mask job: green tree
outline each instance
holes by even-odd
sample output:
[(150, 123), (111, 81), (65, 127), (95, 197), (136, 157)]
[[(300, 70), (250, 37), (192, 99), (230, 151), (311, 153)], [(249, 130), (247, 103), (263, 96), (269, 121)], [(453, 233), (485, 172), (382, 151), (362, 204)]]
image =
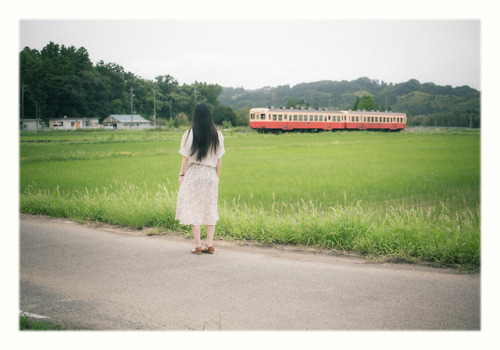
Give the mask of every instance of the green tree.
[(241, 108), (235, 111), (236, 115), (236, 124), (234, 125), (248, 126), (249, 124), (249, 114), (250, 108), (246, 107), (242, 108)]
[(369, 111), (374, 110), (378, 110), (378, 106), (370, 95), (365, 95), (361, 97), (362, 98), (357, 97), (352, 109), (355, 110), (365, 110)]
[(212, 114), (214, 121), (215, 124), (219, 125), (223, 125), (224, 121), (232, 123), (230, 124), (232, 125), (236, 125), (236, 114), (232, 109), (231, 107), (218, 104), (217, 106), (213, 106), (211, 109)]
[(177, 128), (177, 127), (181, 126), (185, 126), (189, 125), (189, 121), (187, 116), (186, 114), (182, 112), (175, 116), (175, 117), (173, 121), (173, 126)]

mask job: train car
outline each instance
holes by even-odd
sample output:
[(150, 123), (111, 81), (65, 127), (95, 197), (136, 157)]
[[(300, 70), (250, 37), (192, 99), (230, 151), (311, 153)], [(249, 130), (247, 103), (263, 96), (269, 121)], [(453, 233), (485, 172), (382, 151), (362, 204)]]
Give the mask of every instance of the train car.
[(260, 132), (275, 131), (306, 130), (310, 130), (314, 131), (321, 130), (385, 130), (398, 131), (406, 128), (406, 114), (402, 113), (367, 111), (351, 111), (324, 109), (309, 109), (277, 108), (270, 107), (266, 108), (252, 108), (250, 111), (250, 127)]
[(398, 131), (406, 128), (406, 114), (402, 113), (367, 111), (346, 111), (347, 115), (346, 129), (365, 130), (379, 130)]

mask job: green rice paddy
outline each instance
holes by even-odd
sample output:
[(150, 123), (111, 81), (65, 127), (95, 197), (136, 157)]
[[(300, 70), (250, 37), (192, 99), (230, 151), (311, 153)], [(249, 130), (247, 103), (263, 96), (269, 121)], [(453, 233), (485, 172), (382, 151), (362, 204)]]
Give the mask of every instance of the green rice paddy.
[[(219, 191), (219, 221), (215, 235), (241, 240), (253, 240), (273, 244), (311, 245), (341, 251), (350, 251), (373, 257), (410, 261), (426, 261), (475, 269), (480, 266), (480, 133), (476, 130), (440, 130), (412, 132), (408, 130), (400, 133), (359, 132), (287, 133), (278, 135), (249, 132), (224, 131), (226, 153), (223, 158)], [(22, 212), (71, 218), (80, 221), (98, 221), (138, 228), (151, 227), (189, 233), (189, 227), (181, 227), (174, 219), (181, 156), (178, 152), (182, 131), (146, 131), (113, 131), (22, 133), (20, 139), (20, 207)]]

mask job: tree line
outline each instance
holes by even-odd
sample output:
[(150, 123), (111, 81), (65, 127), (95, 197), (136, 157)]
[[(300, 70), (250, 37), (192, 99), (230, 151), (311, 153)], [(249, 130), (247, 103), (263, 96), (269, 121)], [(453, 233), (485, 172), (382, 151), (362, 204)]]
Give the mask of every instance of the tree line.
[(68, 47), (51, 42), (40, 51), (26, 47), (20, 53), (20, 118), (47, 120), (51, 118), (74, 117), (98, 117), (101, 121), (111, 114), (139, 114), (150, 121), (156, 113), (157, 125), (170, 125), (189, 124), (195, 103), (204, 102), (211, 107), (215, 123), (219, 125), (249, 125), (248, 114), (250, 108), (272, 106), (348, 109), (385, 110), (407, 113), (409, 126), (435, 126), (480, 127), (480, 92), (467, 86), (458, 87), (440, 86), (430, 83), (421, 83), (414, 79), (398, 84), (386, 83), (364, 77), (351, 81), (324, 81), (298, 84), (292, 87), (288, 85), (248, 90), (198, 82), (182, 85), (172, 76), (167, 74), (158, 76), (153, 80), (142, 79), (131, 72), (126, 72), (120, 64), (100, 61), (93, 65), (86, 48)]
[(255, 107), (259, 106), (264, 107), (270, 106), (279, 107), (310, 108), (327, 107), (343, 110), (369, 110), (390, 111), (406, 113), (408, 117), (408, 126), (433, 126), (480, 127), (480, 92), (468, 86), (454, 87), (448, 86), (440, 86), (433, 83), (421, 83), (417, 80), (413, 79), (406, 82), (397, 84), (381, 82), (364, 77), (350, 81), (323, 81), (299, 84), (292, 87), (285, 85), (274, 87), (266, 87), (254, 90), (246, 90), (242, 88), (224, 88), (219, 98), (220, 102), (235, 109)]
[(241, 124), (241, 117), (230, 107), (222, 105), (218, 99), (222, 89), (221, 85), (198, 82), (180, 85), (176, 79), (170, 75), (160, 75), (152, 81), (141, 78), (130, 72), (126, 72), (123, 67), (115, 63), (106, 63), (101, 60), (95, 65), (90, 61), (88, 51), (84, 48), (68, 47), (51, 42), (40, 51), (26, 47), (20, 53), (20, 118), (47, 120), (51, 118), (74, 117), (99, 117), (101, 121), (111, 114), (139, 114), (151, 121), (155, 114), (159, 125), (170, 123), (175, 125), (189, 123), (195, 103), (205, 102), (211, 107), (215, 123), (220, 125), (230, 123), (234, 125)]

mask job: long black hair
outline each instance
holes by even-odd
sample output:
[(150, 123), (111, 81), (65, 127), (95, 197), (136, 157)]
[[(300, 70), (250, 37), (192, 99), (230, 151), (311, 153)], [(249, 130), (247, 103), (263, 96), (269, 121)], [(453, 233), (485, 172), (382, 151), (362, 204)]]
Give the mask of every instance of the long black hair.
[(193, 140), (191, 148), (191, 156), (196, 155), (196, 160), (199, 161), (206, 157), (210, 150), (216, 151), (219, 144), (219, 140), (218, 133), (213, 120), (210, 109), (207, 104), (201, 103), (195, 106), (195, 108), (190, 132), (193, 131)]

